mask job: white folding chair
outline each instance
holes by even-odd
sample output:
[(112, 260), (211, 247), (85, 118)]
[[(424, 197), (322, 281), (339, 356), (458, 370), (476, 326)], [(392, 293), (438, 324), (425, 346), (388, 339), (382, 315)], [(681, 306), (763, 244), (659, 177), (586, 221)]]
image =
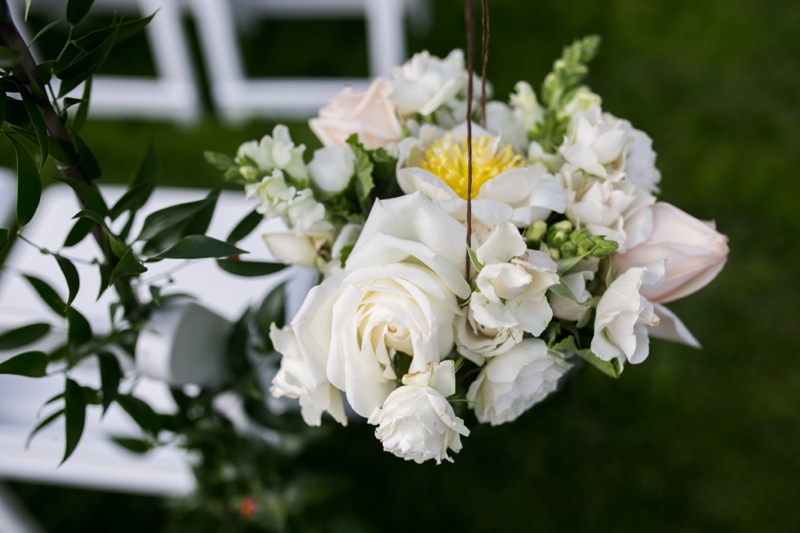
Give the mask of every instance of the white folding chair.
[(15, 211), (16, 185), (16, 175), (13, 170), (6, 168), (0, 167), (0, 228), (9, 228), (13, 223)]

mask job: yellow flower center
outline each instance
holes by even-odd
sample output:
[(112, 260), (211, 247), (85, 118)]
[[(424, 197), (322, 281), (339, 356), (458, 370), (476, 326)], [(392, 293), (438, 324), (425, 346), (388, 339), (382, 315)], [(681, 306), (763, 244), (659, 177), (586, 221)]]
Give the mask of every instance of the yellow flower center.
[[(436, 175), (451, 187), (461, 198), (466, 199), (468, 192), (468, 173), (467, 144), (466, 137), (460, 142), (454, 142), (451, 134), (447, 133), (445, 138), (437, 140), (426, 152), (425, 158), (420, 167)], [(500, 150), (496, 150), (493, 137), (482, 136), (477, 139), (472, 139), (473, 164), (472, 197), (474, 199), (485, 182), (510, 169), (524, 166), (525, 161), (521, 156), (514, 154), (510, 145)]]

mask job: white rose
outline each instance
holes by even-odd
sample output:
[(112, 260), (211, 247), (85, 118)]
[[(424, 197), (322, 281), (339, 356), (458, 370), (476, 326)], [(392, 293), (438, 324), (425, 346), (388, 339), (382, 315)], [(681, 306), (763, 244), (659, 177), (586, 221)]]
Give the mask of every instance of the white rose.
[(260, 170), (269, 172), (276, 168), (286, 171), (292, 176), (299, 179), (307, 179), (307, 171), (303, 161), (304, 145), (295, 146), (291, 138), (287, 126), (278, 124), (273, 130), (272, 136), (265, 135), (260, 142), (252, 141), (241, 145), (237, 153), (237, 163), (244, 165), (245, 156), (256, 162)]
[(281, 234), (267, 234), (263, 235), (263, 239), (270, 251), (270, 253), (283, 263), (311, 268), (315, 267), (318, 251), (325, 239), (323, 239), (289, 233)]
[(595, 273), (590, 270), (580, 270), (576, 268), (568, 274), (563, 275), (561, 279), (567, 286), (574, 297), (574, 300), (551, 292), (549, 296), (549, 302), (555, 317), (562, 319), (576, 322), (578, 328), (584, 327), (590, 318), (592, 308), (588, 303), (592, 296), (586, 288), (586, 282), (594, 279)]
[(649, 237), (653, 227), (653, 215), (651, 207), (655, 201), (655, 197), (630, 183), (624, 181), (614, 182), (593, 178), (573, 169), (570, 165), (565, 165), (559, 175), (566, 191), (567, 202), (566, 215), (577, 227), (587, 229), (591, 235), (602, 235), (618, 243), (620, 253), (643, 242)]
[(652, 263), (666, 261), (666, 271), (665, 280), (658, 290), (648, 295), (649, 299), (654, 302), (666, 303), (689, 295), (703, 287), (716, 277), (725, 264), (728, 252), (727, 237), (717, 232), (713, 224), (701, 221), (667, 203), (660, 202), (653, 205), (653, 230), (647, 240), (623, 254), (618, 253), (613, 256), (613, 267), (618, 271), (623, 271), (636, 266), (645, 266)]
[(395, 386), (394, 358), (398, 351), (412, 356), (410, 372), (423, 371), (430, 362), (437, 362), (451, 352), (453, 345), (453, 324), (459, 312), (457, 297), (466, 299), (471, 291), (464, 277), (465, 229), (422, 196), (417, 194), (376, 202), (357, 242), (348, 258), (345, 271), (330, 277), (311, 291), (292, 324), (305, 358), (314, 362), (314, 370), (346, 393), (349, 403), (358, 414), (366, 417), (383, 402)]
[(457, 417), (446, 398), (455, 393), (455, 374), (453, 361), (447, 360), (437, 364), (430, 363), (425, 371), (403, 376), (403, 386), (397, 388), (388, 396), (382, 407), (376, 408), (369, 418), (368, 423), (378, 426), (374, 435), (382, 442), (385, 450), (406, 460), (412, 460), (419, 464), (430, 459), (435, 459), (438, 465), (443, 460), (453, 461), (448, 455), (448, 449), (459, 452), (462, 447), (460, 436), (469, 436), (469, 431), (464, 424), (463, 420)]
[(296, 337), (289, 326), (279, 329), (272, 323), (270, 331), (270, 337), (276, 350), (283, 355), (280, 369), (273, 379), (270, 394), (277, 399), (283, 396), (299, 399), (303, 418), (308, 425), (319, 426), (321, 422), (321, 414), (327, 410), (341, 425), (347, 425), (347, 419), (344, 410), (341, 393), (325, 379), (313, 375), (299, 348)]
[(346, 188), (355, 172), (355, 157), (350, 146), (330, 146), (316, 150), (312, 159), (308, 166), (312, 178), (319, 188), (328, 193), (337, 193)]
[[(501, 221), (509, 220), (519, 227), (525, 227), (533, 221), (546, 219), (552, 211), (563, 212), (566, 204), (563, 188), (557, 179), (540, 166), (528, 167), (521, 156), (514, 154), (512, 147), (478, 125), (473, 125), (474, 166), (472, 212), (474, 228), (480, 230), (481, 224), (490, 230)], [(420, 192), (461, 222), (466, 221), (467, 169), (462, 163), (466, 153), (466, 125), (461, 125), (448, 132), (434, 127), (422, 128), (419, 139), (407, 140), (401, 146), (402, 157), (397, 175), (398, 184), (405, 194)]]
[(653, 304), (640, 293), (655, 289), (663, 279), (665, 266), (661, 263), (643, 267), (631, 268), (612, 282), (598, 303), (591, 349), (596, 356), (605, 361), (618, 360), (621, 368), (626, 360), (633, 364), (638, 364), (645, 360), (649, 353), (648, 326), (655, 326), (659, 324), (659, 317), (655, 314)]
[(388, 147), (400, 141), (402, 134), (402, 129), (397, 117), (395, 106), (388, 97), (392, 89), (385, 78), (377, 78), (365, 92), (354, 92), (351, 87), (347, 87), (321, 110), (318, 117), (309, 121), (309, 126), (325, 146), (346, 146), (346, 141), (352, 134), (357, 134), (367, 150), (383, 147)]
[(470, 387), (466, 399), (472, 403), (478, 421), (482, 423), (489, 422), (493, 426), (512, 421), (555, 390), (561, 377), (572, 367), (560, 354), (548, 350), (546, 343), (538, 339), (525, 339), (505, 353), (491, 358)]
[(455, 339), (458, 352), (465, 357), (479, 366), (484, 364), (486, 359), (506, 352), (521, 341), (523, 337), (523, 331), (518, 327), (506, 328), (488, 328), (474, 319), (474, 315), (468, 307), (467, 314), (457, 317), (455, 326), (456, 334)]
[(464, 58), (462, 50), (453, 50), (444, 60), (431, 55), (426, 51), (416, 54), (401, 67), (393, 68), (393, 78), (389, 81), (392, 88), (390, 98), (401, 114), (410, 115), (417, 113), (424, 115), (430, 115), (443, 105), (455, 98), (466, 83), (467, 75), (464, 64)]
[(631, 141), (624, 123), (609, 114), (603, 114), (599, 107), (594, 107), (574, 117), (571, 123), (563, 144), (558, 150), (569, 164), (590, 174), (598, 177), (616, 181), (624, 177), (623, 171), (625, 159), (625, 149)]
[(538, 251), (528, 250), (517, 228), (508, 222), (502, 222), (476, 251), (477, 259), (484, 264), (476, 279), (476, 284), (479, 291), (472, 294), (469, 305), (475, 321), (488, 328), (496, 329), (507, 328), (518, 328), (537, 336), (543, 332), (552, 317), (552, 311), (545, 296), (549, 287), (559, 283), (556, 265), (548, 255)]

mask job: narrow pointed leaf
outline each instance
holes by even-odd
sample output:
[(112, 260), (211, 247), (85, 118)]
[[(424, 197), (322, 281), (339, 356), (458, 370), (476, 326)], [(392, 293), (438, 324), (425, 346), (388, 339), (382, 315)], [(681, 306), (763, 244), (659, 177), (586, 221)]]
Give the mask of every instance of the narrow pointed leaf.
[(9, 243), (9, 237), (10, 233), (8, 229), (0, 228), (0, 254), (4, 253)]
[(0, 46), (0, 68), (8, 69), (18, 64), (21, 59), (21, 54), (16, 51), (4, 46)]
[(87, 117), (90, 104), (90, 98), (93, 78), (90, 75), (86, 80), (84, 86), (83, 96), (72, 123), (72, 129), (77, 132), (81, 130)]
[(148, 240), (154, 237), (163, 231), (171, 228), (188, 220), (206, 206), (206, 200), (201, 200), (197, 201), (171, 206), (155, 212), (151, 214), (146, 218), (141, 232), (136, 241)]
[(33, 159), (30, 154), (18, 140), (13, 137), (8, 136), (14, 147), (16, 153), (18, 182), (17, 189), (17, 204), (16, 213), (18, 226), (23, 227), (33, 218), (40, 201), (42, 189), (41, 181), (38, 169)]
[(127, 438), (113, 437), (112, 440), (120, 446), (133, 453), (139, 454), (143, 454), (153, 449), (153, 444), (147, 441), (141, 439)]
[(116, 399), (117, 403), (126, 411), (141, 428), (156, 436), (161, 428), (159, 417), (147, 403), (131, 395), (118, 395)]
[(65, 414), (65, 409), (60, 409), (50, 415), (37, 425), (31, 432), (28, 436), (25, 443), (25, 448), (28, 449), (33, 438), (43, 429), (51, 424), (55, 421), (61, 416)]
[(61, 463), (62, 464), (70, 457), (76, 448), (81, 438), (85, 425), (86, 403), (84, 393), (82, 387), (72, 380), (67, 378), (65, 393), (66, 435), (66, 442), (65, 453)]
[(0, 335), (0, 350), (11, 350), (28, 345), (40, 339), (49, 333), (51, 329), (50, 324), (44, 323), (35, 323), (11, 330), (5, 332)]
[(104, 415), (108, 408), (115, 399), (117, 395), (119, 384), (122, 378), (122, 371), (118, 360), (115, 355), (109, 352), (101, 352), (97, 354), (99, 361), (101, 381), (103, 413)]
[(81, 167), (82, 167), (87, 178), (91, 180), (99, 178), (102, 174), (98, 162), (89, 148), (74, 129), (70, 129), (70, 134), (79, 155)]
[(224, 271), (237, 276), (246, 277), (256, 277), (269, 275), (280, 271), (287, 267), (287, 265), (280, 263), (263, 262), (222, 259), (217, 259), (218, 266)]
[(80, 286), (80, 278), (77, 269), (71, 261), (59, 255), (54, 255), (55, 258), (64, 276), (67, 283), (69, 295), (68, 296), (67, 304), (71, 305), (78, 293)]
[(95, 0), (68, 0), (66, 12), (67, 21), (74, 25), (78, 24), (86, 15), (89, 11), (94, 1)]
[(65, 239), (63, 246), (65, 248), (74, 246), (80, 243), (91, 231), (94, 224), (92, 220), (87, 218), (79, 218), (76, 222)]
[(65, 302), (51, 286), (39, 278), (29, 275), (24, 275), (24, 277), (47, 306), (51, 308), (54, 312), (63, 317), (66, 317), (66, 310), (67, 306)]
[(37, 138), (41, 153), (41, 165), (44, 165), (47, 159), (49, 151), (49, 141), (43, 115), (32, 95), (28, 91), (23, 88), (20, 92), (22, 100), (32, 124)]
[(45, 34), (51, 29), (60, 23), (66, 20), (62, 18), (51, 22), (44, 26), (31, 40), (28, 44), (29, 47)]
[(189, 259), (212, 258), (226, 257), (246, 253), (248, 253), (228, 243), (209, 237), (201, 235), (192, 235), (183, 238), (174, 245), (152, 259)]
[(0, 363), (0, 374), (7, 374), (35, 378), (40, 378), (45, 376), (48, 362), (48, 357), (45, 353), (36, 351), (22, 353)]
[(234, 244), (249, 236), (264, 219), (264, 216), (255, 210), (250, 213), (237, 224), (231, 232), (226, 240), (229, 243)]
[(147, 268), (142, 265), (136, 257), (133, 250), (128, 250), (122, 257), (120, 261), (114, 269), (109, 280), (109, 284), (112, 285), (120, 278), (142, 274), (147, 271)]
[(73, 307), (69, 307), (67, 310), (68, 328), (68, 339), (71, 344), (77, 345), (81, 345), (92, 339), (93, 333), (90, 325), (87, 319)]
[(100, 285), (97, 300), (99, 300), (110, 285), (111, 276), (114, 270), (109, 266), (105, 264), (99, 264), (100, 276)]
[(4, 90), (0, 90), (0, 126), (5, 120), (7, 104), (7, 96)]
[(93, 185), (73, 179), (58, 177), (52, 178), (69, 186), (82, 201), (86, 207), (92, 209), (100, 215), (104, 217), (108, 214), (108, 208), (99, 190)]

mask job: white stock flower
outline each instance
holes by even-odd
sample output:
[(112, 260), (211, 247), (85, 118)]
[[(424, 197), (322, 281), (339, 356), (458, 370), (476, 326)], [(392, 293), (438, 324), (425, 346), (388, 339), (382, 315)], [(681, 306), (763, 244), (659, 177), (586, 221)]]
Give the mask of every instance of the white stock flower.
[(510, 105), (521, 114), (523, 126), (526, 133), (534, 130), (537, 124), (543, 122), (543, 110), (539, 104), (535, 93), (530, 84), (521, 80), (515, 86), (515, 92), (510, 95)]
[(484, 265), (475, 280), (479, 291), (471, 294), (469, 306), (475, 321), (491, 329), (518, 328), (537, 336), (542, 333), (552, 318), (552, 311), (546, 297), (548, 288), (559, 283), (556, 264), (548, 255), (538, 251), (528, 250), (517, 228), (508, 222), (502, 222), (486, 239), (476, 252), (478, 260)]
[(307, 171), (303, 161), (304, 145), (295, 146), (291, 138), (287, 126), (278, 124), (273, 130), (272, 135), (265, 135), (260, 142), (253, 141), (242, 144), (239, 148), (237, 154), (237, 162), (244, 165), (245, 156), (254, 161), (262, 171), (269, 172), (275, 169), (281, 169), (298, 179), (307, 179)]
[(604, 114), (599, 107), (594, 107), (574, 117), (564, 142), (559, 150), (568, 164), (589, 174), (614, 181), (622, 179), (625, 159), (625, 148), (632, 140), (628, 134), (628, 130), (623, 122), (608, 114)]
[(541, 165), (550, 172), (558, 172), (564, 164), (564, 159), (559, 153), (553, 154), (545, 152), (542, 146), (537, 141), (532, 141), (528, 147), (527, 158), (529, 165)]
[(350, 404), (357, 413), (366, 417), (385, 400), (395, 386), (394, 358), (398, 351), (412, 356), (410, 372), (424, 371), (428, 363), (437, 362), (451, 352), (453, 345), (453, 323), (460, 312), (456, 297), (467, 298), (471, 290), (464, 277), (465, 229), (421, 195), (417, 194), (376, 202), (343, 271), (330, 277), (310, 292), (292, 324), (305, 358), (314, 361), (315, 369), (346, 394)]
[(333, 418), (343, 425), (347, 426), (347, 419), (344, 410), (341, 392), (334, 387), (322, 376), (315, 376), (311, 371), (299, 348), (298, 343), (293, 331), (289, 326), (279, 329), (272, 323), (270, 330), (270, 336), (276, 351), (282, 354), (280, 369), (273, 379), (270, 391), (271, 395), (276, 398), (284, 397), (299, 399), (303, 418), (308, 425), (319, 426), (321, 422), (321, 414), (326, 411), (330, 413)]
[(309, 126), (325, 146), (345, 146), (347, 138), (358, 133), (359, 139), (368, 150), (390, 146), (400, 141), (402, 134), (402, 129), (397, 117), (395, 107), (388, 97), (391, 90), (389, 83), (385, 78), (378, 78), (372, 82), (369, 88), (363, 92), (354, 92), (351, 87), (345, 87), (335, 98), (319, 111), (319, 117), (309, 120)]
[(416, 54), (402, 66), (393, 69), (393, 77), (389, 82), (392, 88), (390, 99), (397, 107), (399, 112), (404, 115), (410, 115), (418, 113), (424, 116), (430, 115), (440, 107), (454, 99), (461, 91), (467, 81), (463, 51), (454, 49), (444, 60), (432, 55), (425, 51)]
[(452, 461), (448, 454), (448, 449), (458, 453), (462, 447), (460, 437), (470, 434), (462, 419), (456, 416), (447, 398), (455, 393), (455, 374), (453, 361), (447, 360), (436, 364), (430, 363), (426, 370), (412, 374), (408, 374), (403, 377), (403, 386), (396, 388), (386, 399), (381, 408), (376, 407), (368, 419), (369, 424), (377, 425), (375, 435), (382, 442), (384, 449), (398, 457), (418, 463), (433, 459), (439, 464), (444, 460)]
[(601, 106), (602, 100), (600, 96), (593, 92), (585, 86), (580, 86), (569, 101), (565, 104), (563, 108), (559, 113), (559, 118), (570, 118), (587, 111), (592, 108)]
[[(473, 125), (473, 154), (474, 162), (472, 212), (474, 229), (478, 235), (488, 232), (501, 221), (510, 221), (519, 227), (525, 227), (533, 221), (546, 219), (552, 211), (562, 213), (565, 207), (564, 192), (560, 183), (541, 166), (529, 167), (521, 156), (514, 154), (512, 147), (478, 125)], [(433, 127), (422, 127), (419, 139), (407, 139), (402, 143), (397, 180), (404, 193), (421, 192), (443, 210), (463, 223), (466, 219), (467, 176), (466, 155), (466, 125), (462, 124), (450, 132)]]
[(469, 389), (466, 399), (472, 403), (478, 421), (482, 423), (488, 422), (494, 426), (513, 421), (535, 404), (543, 400), (552, 392), (556, 390), (559, 379), (573, 366), (564, 360), (560, 354), (548, 350), (546, 343), (538, 339), (525, 339), (505, 353), (492, 358), (483, 368)]
[(626, 361), (636, 365), (645, 360), (649, 353), (649, 344), (648, 327), (659, 325), (659, 317), (655, 314), (653, 304), (641, 294), (655, 289), (663, 280), (665, 270), (663, 262), (643, 267), (630, 268), (610, 284), (598, 303), (591, 349), (596, 356), (605, 361), (617, 359), (621, 368)]
[(355, 157), (350, 146), (329, 146), (316, 150), (311, 161), (308, 166), (312, 179), (320, 189), (328, 193), (337, 193), (346, 188), (355, 172)]
[(628, 147), (625, 165), (625, 179), (648, 193), (655, 194), (659, 192), (658, 184), (661, 179), (661, 174), (655, 164), (657, 154), (652, 148), (652, 139), (645, 133), (632, 127), (628, 121), (621, 121), (629, 127), (629, 134), (634, 140)]
[(567, 202), (566, 215), (577, 227), (587, 229), (592, 236), (601, 235), (618, 243), (620, 253), (643, 242), (649, 237), (653, 227), (653, 216), (651, 207), (655, 202), (654, 196), (626, 181), (613, 182), (594, 178), (574, 169), (570, 165), (566, 165), (559, 174), (566, 192)]

